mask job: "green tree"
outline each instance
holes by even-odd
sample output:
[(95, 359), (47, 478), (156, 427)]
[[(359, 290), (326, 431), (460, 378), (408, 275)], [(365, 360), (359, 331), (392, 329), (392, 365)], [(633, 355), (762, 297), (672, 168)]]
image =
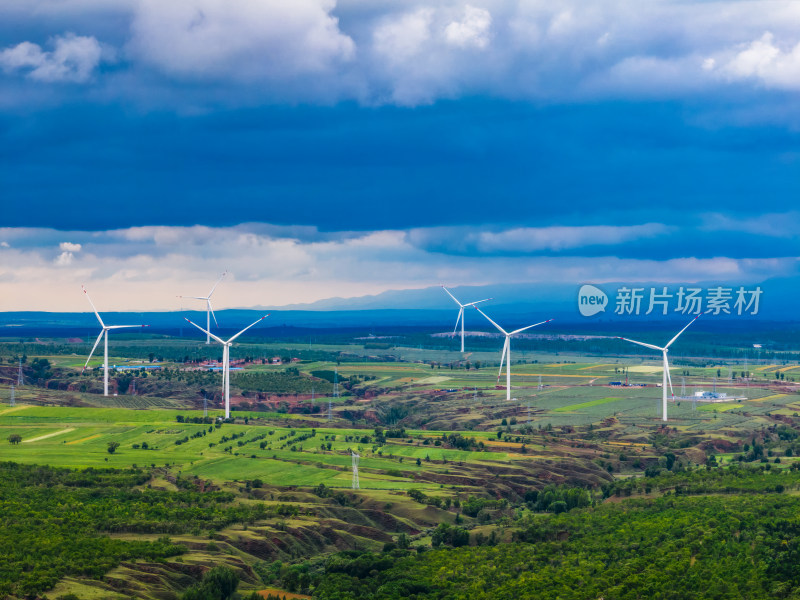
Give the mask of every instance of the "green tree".
[(31, 363), (31, 367), (33, 371), (32, 376), (36, 379), (44, 379), (48, 378), (52, 374), (50, 369), (51, 365), (48, 359), (42, 358), (35, 358)]
[(109, 454), (114, 454), (116, 450), (120, 445), (120, 443), (116, 441), (110, 441), (107, 446), (107, 450)]
[(190, 587), (182, 596), (182, 600), (226, 600), (232, 596), (238, 586), (239, 580), (237, 573), (227, 566), (219, 566), (211, 569), (204, 574), (201, 582)]
[(17, 434), (11, 434), (7, 439), (12, 445), (16, 445), (20, 443), (22, 439), (21, 435)]

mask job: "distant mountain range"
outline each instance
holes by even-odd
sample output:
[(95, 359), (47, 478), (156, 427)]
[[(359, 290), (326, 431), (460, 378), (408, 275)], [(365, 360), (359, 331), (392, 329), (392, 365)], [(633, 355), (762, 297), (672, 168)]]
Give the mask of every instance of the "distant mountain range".
[[(795, 297), (800, 291), (800, 279), (772, 279), (761, 283), (735, 285), (715, 282), (704, 282), (689, 284), (665, 284), (656, 282), (628, 283), (605, 283), (594, 286), (606, 293), (608, 307), (587, 320), (609, 321), (651, 318), (657, 320), (683, 319), (694, 311), (677, 311), (681, 287), (685, 298), (690, 294), (690, 288), (700, 289), (704, 312), (711, 296), (721, 296), (717, 301), (721, 306), (716, 316), (720, 318), (774, 320), (786, 319), (799, 320), (795, 308)], [(550, 317), (569, 322), (580, 322), (588, 319), (579, 310), (579, 292), (583, 285), (500, 284), (481, 286), (459, 286), (448, 288), (460, 301), (465, 303), (491, 297), (492, 300), (481, 305), (484, 311), (492, 315), (526, 318)], [(303, 311), (374, 311), (397, 310), (431, 311), (458, 310), (457, 306), (439, 286), (419, 289), (387, 291), (379, 294), (350, 298), (330, 298), (311, 303), (282, 306), (278, 310)], [(640, 312), (616, 311), (620, 295), (624, 288), (641, 290)], [(745, 288), (744, 302), (750, 302), (753, 292), (760, 288), (757, 313), (753, 314), (755, 306), (741, 306), (741, 314), (737, 314), (738, 288)], [(663, 315), (663, 304), (655, 304), (651, 314), (647, 315), (651, 290), (655, 290), (657, 300), (667, 304), (667, 315)], [(660, 296), (666, 285), (668, 298)]]
[[(664, 284), (599, 284), (595, 287), (605, 296), (604, 309), (590, 316), (583, 316), (579, 309), (579, 285), (518, 285), (459, 286), (448, 289), (464, 303), (490, 297), (494, 299), (480, 305), (487, 314), (506, 326), (524, 325), (548, 318), (555, 318), (557, 328), (599, 330), (604, 324), (623, 323), (648, 327), (660, 322), (686, 321), (694, 311), (678, 311), (682, 286), (684, 303), (690, 288), (699, 288), (703, 311), (707, 308), (710, 296), (729, 295), (724, 305), (729, 312), (720, 309), (713, 319), (743, 326), (783, 321), (800, 322), (795, 311), (795, 297), (800, 288), (793, 278), (743, 286), (745, 291), (744, 302), (752, 301), (758, 287), (758, 313), (753, 305), (740, 304), (741, 315), (737, 314), (737, 286), (715, 284), (668, 285), (667, 296), (662, 296)], [(388, 291), (375, 295), (352, 298), (332, 298), (312, 303), (276, 307), (255, 307), (221, 310), (216, 313), (221, 327), (233, 329), (249, 323), (265, 312), (272, 315), (263, 328), (338, 329), (362, 329), (367, 332), (376, 327), (411, 327), (440, 328), (445, 331), (453, 327), (459, 308), (439, 286), (421, 289)], [(0, 312), (0, 335), (14, 335), (9, 332), (15, 329), (34, 331), (52, 328), (81, 330), (97, 328), (94, 313)], [(191, 326), (182, 319), (185, 315), (201, 325), (205, 324), (205, 314), (199, 311), (172, 312), (122, 313), (102, 313), (108, 324), (147, 324), (155, 331), (174, 331)], [(617, 307), (625, 288), (639, 292), (639, 313), (623, 311), (620, 315)], [(490, 327), (474, 309), (468, 308), (466, 318), (467, 329)], [(651, 288), (655, 289), (658, 302), (648, 316)], [(668, 310), (663, 314), (664, 304)]]

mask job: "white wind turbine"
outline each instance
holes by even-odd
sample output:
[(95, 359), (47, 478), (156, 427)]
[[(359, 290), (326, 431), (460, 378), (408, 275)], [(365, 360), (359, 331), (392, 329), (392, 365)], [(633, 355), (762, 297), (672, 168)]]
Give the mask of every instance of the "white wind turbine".
[(506, 364), (507, 394), (507, 400), (511, 401), (511, 371), (510, 367), (511, 363), (511, 356), (510, 341), (511, 337), (528, 329), (551, 322), (554, 319), (549, 319), (545, 321), (531, 325), (509, 332), (507, 332), (478, 308), (474, 307), (502, 333), (505, 337), (500, 366), (498, 373), (498, 382), (502, 371), (504, 360)]
[(663, 364), (662, 387), (662, 421), (667, 422), (667, 386), (669, 386), (674, 401), (674, 392), (672, 388), (671, 375), (670, 377), (668, 358), (668, 349), (691, 324), (695, 322), (701, 315), (698, 315), (691, 321), (663, 347), (658, 346), (622, 337), (620, 339), (654, 350), (662, 352)]
[(210, 299), (216, 288), (228, 272), (226, 270), (216, 282), (207, 296), (203, 297), (179, 296), (180, 298), (197, 299), (206, 301), (207, 311), (207, 325), (206, 329), (207, 335), (207, 339), (206, 344), (210, 344), (211, 337), (210, 330), (210, 322), (212, 315), (216, 325), (218, 325), (211, 303)]
[(114, 329), (144, 327), (144, 325), (121, 325), (109, 326), (105, 325), (90, 298), (86, 289), (82, 285), (82, 290), (90, 304), (102, 328), (89, 355), (82, 371), (84, 372), (97, 346), (102, 338), (104, 338), (104, 396), (108, 396), (109, 375), (108, 352), (108, 331)]
[(223, 390), (225, 410), (225, 419), (230, 418), (230, 370), (229, 349), (233, 342), (243, 333), (269, 316), (269, 314), (262, 316), (262, 317), (233, 336), (229, 340), (225, 341), (189, 320), (185, 318), (185, 320), (194, 326), (199, 329), (218, 342), (223, 345)]
[(465, 341), (464, 308), (475, 305), (493, 299), (489, 298), (485, 299), (463, 304), (443, 285), (441, 286), (444, 290), (460, 307), (453, 333), (455, 333), (458, 328), (459, 320), (461, 324), (461, 353), (465, 352), (464, 339)]

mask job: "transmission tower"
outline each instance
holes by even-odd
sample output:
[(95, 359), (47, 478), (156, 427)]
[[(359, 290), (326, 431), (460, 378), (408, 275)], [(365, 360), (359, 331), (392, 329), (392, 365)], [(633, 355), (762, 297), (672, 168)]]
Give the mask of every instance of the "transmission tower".
[(20, 387), (24, 385), (24, 378), (22, 364), (21, 360), (20, 358), (18, 373), (17, 386)]
[(328, 421), (332, 421), (333, 417), (332, 408), (332, 398), (339, 398), (338, 373), (338, 369), (335, 369), (334, 377), (334, 381), (333, 396), (329, 397), (328, 410)]
[(352, 463), (352, 489), (356, 490), (360, 489), (359, 485), (358, 464), (360, 458), (358, 454), (351, 451)]
[(312, 386), (312, 393), (311, 398), (312, 408), (315, 402), (315, 389), (313, 385)]
[(203, 414), (204, 418), (208, 416), (207, 403), (207, 394), (204, 393), (203, 404)]
[(745, 369), (744, 374), (745, 374), (746, 388), (745, 399), (749, 399), (749, 385), (750, 379), (749, 375), (748, 362), (747, 357), (745, 357), (744, 365)]
[(542, 379), (541, 375), (539, 375), (538, 380), (538, 385), (537, 390), (540, 391), (543, 389)]
[(338, 373), (338, 369), (335, 369), (334, 380), (334, 386), (333, 395), (335, 398), (339, 398), (339, 392)]
[(10, 406), (13, 407), (15, 406), (15, 387), (12, 383), (10, 391)]

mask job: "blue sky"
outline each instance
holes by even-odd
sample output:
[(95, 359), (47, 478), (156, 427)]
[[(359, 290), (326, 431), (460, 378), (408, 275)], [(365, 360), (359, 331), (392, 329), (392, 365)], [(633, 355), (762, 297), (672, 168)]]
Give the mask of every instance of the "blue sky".
[(602, 281), (727, 282), (744, 284), (798, 276), (800, 164), (800, 7), (796, 2), (597, 3), (512, 1), (395, 3), (351, 1), (141, 0), (6, 0), (0, 14), (0, 309), (84, 310), (78, 287), (83, 282), (116, 309), (175, 309), (175, 295), (199, 293), (225, 269), (231, 271), (218, 306), (278, 305), (437, 285)]

